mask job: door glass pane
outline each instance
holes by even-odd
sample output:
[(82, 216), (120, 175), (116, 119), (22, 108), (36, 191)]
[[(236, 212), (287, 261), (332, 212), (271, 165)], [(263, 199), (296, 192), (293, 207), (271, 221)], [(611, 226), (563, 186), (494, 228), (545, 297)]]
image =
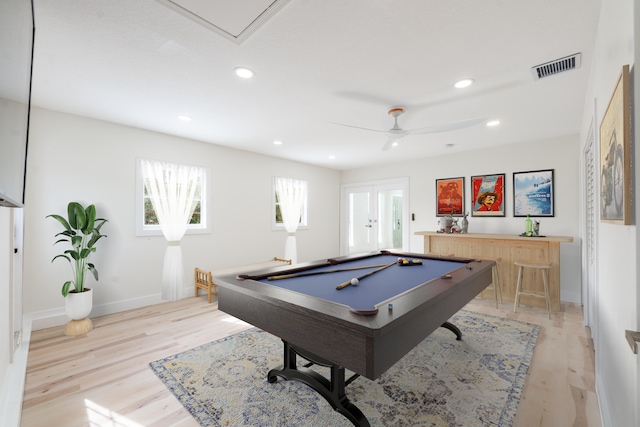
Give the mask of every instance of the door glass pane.
[(378, 216), (377, 220), (378, 230), (378, 242), (377, 249), (402, 249), (402, 190), (379, 190), (377, 199), (378, 205)]
[(370, 251), (372, 224), (369, 205), (370, 205), (369, 191), (362, 192), (353, 192), (349, 193), (348, 208), (348, 254)]

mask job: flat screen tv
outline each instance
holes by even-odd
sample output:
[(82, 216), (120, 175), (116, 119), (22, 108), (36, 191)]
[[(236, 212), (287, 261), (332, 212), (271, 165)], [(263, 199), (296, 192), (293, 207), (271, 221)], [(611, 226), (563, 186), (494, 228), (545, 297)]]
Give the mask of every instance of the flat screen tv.
[(29, 123), (34, 34), (33, 0), (0, 0), (0, 167), (0, 206), (15, 207), (23, 207), (25, 199), (25, 184)]

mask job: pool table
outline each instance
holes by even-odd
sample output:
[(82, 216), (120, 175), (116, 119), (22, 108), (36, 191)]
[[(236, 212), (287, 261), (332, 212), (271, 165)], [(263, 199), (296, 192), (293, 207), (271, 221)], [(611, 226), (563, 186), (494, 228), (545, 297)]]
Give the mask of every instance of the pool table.
[[(284, 344), (284, 367), (270, 370), (267, 376), (271, 383), (279, 377), (302, 381), (314, 388), (337, 410), (358, 426), (370, 425), (361, 411), (346, 398), (345, 387), (359, 375), (373, 380), (377, 378), (437, 328), (443, 325), (460, 336), (460, 332), (447, 320), (491, 283), (493, 261), (385, 251), (345, 256), (219, 278), (218, 308), (280, 338)], [(309, 367), (313, 364), (330, 367), (331, 379), (327, 379)], [(310, 362), (304, 366), (298, 366), (297, 355)], [(345, 369), (356, 373), (345, 380)], [(290, 279), (275, 277), (293, 275)]]

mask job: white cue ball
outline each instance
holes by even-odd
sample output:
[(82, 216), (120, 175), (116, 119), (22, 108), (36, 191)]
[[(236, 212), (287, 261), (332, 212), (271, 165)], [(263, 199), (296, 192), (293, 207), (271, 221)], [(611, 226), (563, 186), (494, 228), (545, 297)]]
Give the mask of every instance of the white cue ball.
[(356, 278), (352, 278), (350, 282), (352, 286), (357, 286), (359, 284), (359, 280)]

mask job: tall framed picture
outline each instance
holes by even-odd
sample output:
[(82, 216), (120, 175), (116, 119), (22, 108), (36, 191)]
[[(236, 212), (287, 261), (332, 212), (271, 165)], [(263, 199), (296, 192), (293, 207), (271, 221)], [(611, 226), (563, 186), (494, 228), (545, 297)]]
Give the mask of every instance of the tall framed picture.
[(601, 170), (600, 189), (600, 221), (627, 225), (631, 224), (631, 169), (630, 164), (631, 160), (630, 149), (631, 132), (630, 125), (630, 103), (629, 66), (625, 64), (619, 78), (600, 125), (600, 166)]
[(436, 179), (436, 203), (437, 209), (436, 216), (463, 216), (464, 210), (464, 177), (457, 178)]
[(513, 193), (514, 217), (520, 217), (529, 215), (533, 217), (554, 217), (554, 169), (545, 170), (518, 172), (513, 174)]
[(488, 216), (505, 217), (505, 174), (493, 174), (489, 175), (471, 176), (471, 216)]

